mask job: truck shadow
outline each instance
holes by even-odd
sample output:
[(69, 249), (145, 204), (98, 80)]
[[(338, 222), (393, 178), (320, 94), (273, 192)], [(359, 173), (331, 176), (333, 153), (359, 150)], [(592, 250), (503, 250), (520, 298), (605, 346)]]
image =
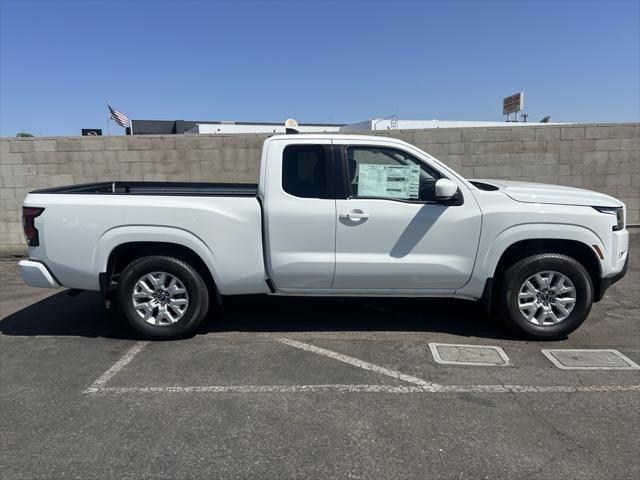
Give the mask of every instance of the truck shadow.
[(378, 298), (337, 298), (252, 296), (243, 298), (233, 297), (225, 300), (219, 310), (220, 316), (202, 326), (201, 332), (242, 331), (252, 332), (363, 331), (393, 331), (446, 333), (469, 337), (497, 338), (501, 339), (512, 338), (497, 322), (484, 316), (479, 303), (452, 299)]
[(103, 307), (100, 294), (96, 292), (84, 292), (76, 297), (71, 297), (65, 292), (61, 292), (34, 303), (18, 311), (3, 318), (0, 322), (0, 334), (15, 336), (60, 336), (99, 337), (125, 339), (137, 339), (136, 333), (130, 331), (125, 323)]
[[(476, 337), (498, 339), (516, 339), (494, 320), (485, 318), (478, 303), (451, 299), (400, 299), (271, 297), (265, 296), (226, 297), (221, 306), (213, 306), (210, 314), (199, 330), (198, 335), (235, 331), (248, 332), (377, 331), (393, 331), (446, 333), (466, 337)], [(3, 318), (0, 322), (0, 331), (3, 335), (18, 336), (61, 336), (98, 337), (120, 339), (138, 339), (138, 335), (130, 329), (114, 310), (104, 310), (99, 293), (85, 292), (74, 298), (62, 292), (39, 301)]]

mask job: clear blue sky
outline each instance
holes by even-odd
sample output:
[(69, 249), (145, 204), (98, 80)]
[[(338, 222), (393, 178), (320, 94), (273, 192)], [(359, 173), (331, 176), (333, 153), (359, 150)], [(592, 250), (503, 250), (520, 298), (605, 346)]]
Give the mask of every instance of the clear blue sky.
[[(39, 135), (76, 135), (82, 127), (106, 127), (105, 99), (133, 119), (280, 121), (292, 116), (300, 122), (352, 122), (396, 112), (404, 119), (501, 120), (501, 98), (523, 89), (531, 122), (549, 114), (556, 121), (599, 122), (640, 121), (640, 1), (565, 2), (297, 2), (242, 2), (226, 3), (188, 1), (76, 2), (37, 2), (0, 0), (0, 136), (13, 136), (21, 129)], [(112, 133), (122, 133), (122, 129), (112, 125)]]

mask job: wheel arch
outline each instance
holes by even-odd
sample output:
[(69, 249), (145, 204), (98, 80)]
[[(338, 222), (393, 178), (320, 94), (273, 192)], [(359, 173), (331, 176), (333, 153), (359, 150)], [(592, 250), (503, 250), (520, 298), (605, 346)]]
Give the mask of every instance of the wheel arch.
[(555, 239), (539, 238), (519, 241), (509, 246), (502, 254), (491, 277), (485, 286), (482, 299), (485, 311), (491, 312), (496, 292), (495, 287), (501, 284), (504, 274), (508, 267), (528, 256), (544, 253), (556, 253), (565, 255), (578, 261), (586, 270), (589, 275), (594, 289), (593, 294), (593, 302), (601, 301), (605, 289), (602, 284), (600, 262), (593, 248), (579, 241), (566, 239)]
[(179, 258), (191, 264), (200, 274), (205, 282), (217, 291), (218, 285), (214, 256), (206, 245), (199, 239), (190, 233), (179, 229), (159, 227), (146, 227), (141, 229), (134, 227), (124, 227), (108, 231), (99, 241), (94, 254), (94, 270), (98, 273), (100, 281), (100, 288), (104, 295), (111, 289), (114, 277), (116, 278), (130, 262), (143, 256), (154, 255), (165, 255)]
[(161, 242), (127, 242), (119, 245), (113, 249), (108, 259), (106, 271), (116, 275), (121, 273), (131, 262), (144, 256), (159, 255), (169, 256), (181, 259), (193, 266), (203, 277), (207, 281), (211, 283), (215, 282), (208, 267), (198, 254), (189, 248), (183, 245), (173, 243)]
[(564, 239), (559, 239), (537, 238), (533, 239), (521, 240), (512, 244), (502, 253), (493, 273), (493, 278), (499, 281), (507, 268), (517, 262), (529, 256), (544, 253), (556, 253), (565, 255), (573, 258), (584, 266), (589, 274), (594, 285), (598, 284), (601, 277), (601, 266), (595, 251), (591, 246), (576, 240)]

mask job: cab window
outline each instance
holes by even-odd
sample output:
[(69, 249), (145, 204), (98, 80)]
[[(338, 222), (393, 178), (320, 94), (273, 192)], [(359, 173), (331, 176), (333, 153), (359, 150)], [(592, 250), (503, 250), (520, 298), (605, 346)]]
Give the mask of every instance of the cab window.
[(435, 183), (441, 176), (438, 172), (413, 156), (401, 150), (390, 148), (368, 147), (358, 147), (354, 146), (346, 149), (347, 166), (350, 196), (357, 198), (382, 198), (409, 201), (435, 201)]
[(326, 198), (326, 151), (324, 146), (320, 145), (290, 145), (285, 148), (283, 153), (282, 176), (282, 184), (284, 191), (294, 196), (304, 198)]

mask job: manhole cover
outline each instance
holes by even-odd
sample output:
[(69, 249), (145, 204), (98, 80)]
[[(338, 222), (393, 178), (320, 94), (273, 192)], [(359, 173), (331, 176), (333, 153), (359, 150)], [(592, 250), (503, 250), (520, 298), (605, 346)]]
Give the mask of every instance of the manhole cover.
[(605, 370), (631, 370), (640, 369), (640, 366), (635, 363), (617, 350), (609, 349), (541, 349), (542, 353), (557, 367), (561, 369), (582, 369)]
[(479, 366), (510, 366), (511, 362), (502, 348), (493, 346), (434, 343), (428, 343), (435, 362), (442, 364), (470, 365)]

